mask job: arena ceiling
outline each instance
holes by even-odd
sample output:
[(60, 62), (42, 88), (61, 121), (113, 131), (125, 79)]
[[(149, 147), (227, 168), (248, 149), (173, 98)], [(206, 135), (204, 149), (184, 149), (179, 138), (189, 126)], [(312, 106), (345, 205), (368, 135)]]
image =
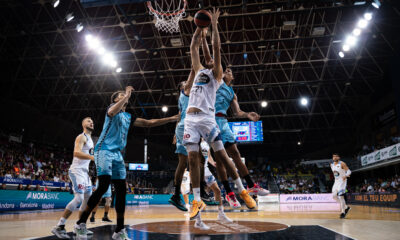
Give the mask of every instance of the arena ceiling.
[[(96, 122), (103, 122), (105, 110), (109, 104), (111, 93), (131, 84), (136, 90), (129, 109), (138, 116), (149, 118), (158, 118), (177, 113), (178, 83), (186, 79), (190, 69), (189, 45), (195, 28), (193, 17), (201, 3), (206, 10), (215, 5), (223, 11), (219, 21), (223, 61), (232, 68), (235, 76), (234, 87), (242, 109), (246, 111), (256, 111), (262, 116), (265, 144), (278, 149), (290, 145), (297, 145), (298, 141), (313, 147), (335, 143), (342, 143), (353, 136), (357, 123), (368, 109), (371, 97), (389, 89), (385, 81), (385, 72), (392, 56), (399, 46), (398, 37), (400, 17), (398, 9), (390, 4), (396, 1), (385, 1), (379, 10), (370, 7), (370, 1), (361, 5), (354, 5), (354, 1), (328, 1), (238, 0), (188, 1), (187, 17), (180, 22), (181, 33), (169, 34), (157, 31), (144, 3), (117, 4), (120, 1), (110, 1), (111, 5), (85, 8), (80, 1), (62, 1), (56, 9), (48, 0), (30, 1), (5, 0), (0, 2), (0, 43), (3, 97), (25, 103), (44, 112), (77, 124), (86, 116), (92, 116)], [(96, 54), (88, 48), (84, 36), (89, 32), (99, 37), (103, 45), (112, 52), (123, 70), (119, 74), (103, 65)], [(353, 49), (346, 53), (344, 59), (338, 56), (346, 36), (351, 33), (358, 20), (367, 11), (373, 11), (373, 19)], [(143, 132), (148, 135), (172, 135), (174, 130), (171, 126)], [(299, 105), (299, 97), (309, 97), (310, 104), (306, 107)], [(73, 13), (75, 18), (69, 22), (65, 22), (67, 13)], [(295, 21), (295, 27), (284, 26), (284, 21)], [(85, 29), (78, 33), (76, 29), (77, 23), (82, 23)], [(259, 106), (262, 100), (269, 101), (266, 109)], [(170, 107), (166, 115), (160, 108), (164, 105)], [(172, 45), (171, 40), (181, 42), (181, 46)]]

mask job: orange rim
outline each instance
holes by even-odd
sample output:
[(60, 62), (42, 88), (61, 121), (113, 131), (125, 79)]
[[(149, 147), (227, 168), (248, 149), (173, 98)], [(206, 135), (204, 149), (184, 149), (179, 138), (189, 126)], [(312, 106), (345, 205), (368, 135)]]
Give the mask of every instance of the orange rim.
[(150, 1), (147, 1), (147, 6), (151, 12), (152, 12), (158, 15), (167, 16), (175, 16), (180, 14), (185, 11), (185, 10), (187, 6), (187, 1), (185, 0), (183, 0), (184, 4), (183, 9), (180, 10), (176, 12), (170, 13), (166, 13), (160, 12), (154, 9), (152, 6)]

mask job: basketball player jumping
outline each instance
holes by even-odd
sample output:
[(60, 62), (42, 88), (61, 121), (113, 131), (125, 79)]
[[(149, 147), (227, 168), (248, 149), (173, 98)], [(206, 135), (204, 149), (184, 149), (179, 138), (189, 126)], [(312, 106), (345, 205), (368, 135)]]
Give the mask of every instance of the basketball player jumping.
[[(70, 239), (65, 229), (65, 225), (66, 221), (79, 205), (79, 216), (86, 207), (87, 202), (92, 192), (92, 186), (89, 174), (89, 167), (90, 161), (94, 161), (93, 150), (94, 145), (90, 135), (94, 129), (94, 125), (92, 120), (89, 116), (82, 120), (83, 133), (77, 136), (74, 147), (73, 160), (68, 173), (73, 186), (74, 198), (69, 202), (64, 211), (63, 215), (60, 219), (56, 227), (53, 228), (51, 232), (59, 238), (64, 239)], [(88, 234), (92, 234), (92, 232), (88, 230)]]
[(239, 189), (240, 195), (248, 207), (252, 208), (257, 207), (254, 199), (250, 197), (246, 190), (245, 190), (232, 162), (229, 158), (224, 148), (215, 119), (215, 103), (217, 90), (222, 83), (222, 73), (220, 50), (220, 42), (218, 28), (218, 19), (220, 11), (214, 9), (212, 13), (212, 31), (213, 29), (212, 43), (215, 63), (212, 69), (205, 68), (201, 65), (199, 51), (199, 47), (201, 43), (201, 29), (197, 28), (192, 39), (190, 50), (192, 63), (195, 74), (194, 84), (190, 92), (188, 107), (184, 125), (184, 135), (183, 142), (188, 152), (190, 175), (193, 189), (194, 199), (192, 202), (192, 207), (190, 217), (191, 220), (198, 218), (196, 222), (195, 227), (202, 229), (210, 229), (201, 220), (200, 212), (205, 206), (200, 197), (200, 170), (199, 165), (200, 161), (198, 157), (200, 137), (203, 137), (214, 150), (217, 160), (222, 162)]
[(215, 168), (216, 163), (214, 162), (210, 153), (210, 148), (208, 144), (203, 140), (202, 139), (201, 146), (200, 144), (202, 154), (205, 160), (204, 167), (204, 178), (207, 185), (213, 192), (216, 200), (219, 204), (218, 205), (218, 221), (225, 223), (232, 223), (233, 221), (225, 215), (224, 211), (222, 198), (221, 195), (221, 191), (219, 187), (215, 178), (211, 172), (208, 166), (209, 164), (213, 164)]
[(180, 196), (181, 192), (181, 185), (184, 172), (187, 166), (188, 156), (186, 149), (183, 144), (184, 121), (186, 116), (186, 112), (188, 104), (190, 91), (191, 87), (192, 87), (195, 75), (194, 70), (192, 69), (188, 78), (187, 81), (181, 83), (181, 90), (178, 102), (178, 106), (180, 114), (180, 120), (177, 125), (175, 131), (175, 137), (174, 141), (176, 142), (176, 151), (175, 151), (178, 155), (179, 162), (175, 172), (174, 185), (175, 191), (173, 195), (169, 200), (169, 204), (170, 203), (175, 206), (179, 209), (183, 211), (189, 211), (183, 204)]
[(98, 203), (102, 196), (107, 190), (112, 180), (116, 193), (116, 202), (115, 207), (117, 215), (117, 226), (111, 239), (124, 240), (129, 240), (126, 232), (124, 228), (124, 221), (126, 189), (126, 172), (124, 160), (121, 153), (124, 149), (126, 145), (128, 132), (131, 121), (135, 127), (153, 127), (177, 121), (178, 115), (166, 118), (149, 120), (133, 117), (125, 111), (133, 89), (130, 85), (123, 91), (114, 92), (111, 97), (111, 104), (108, 109), (105, 118), (103, 129), (95, 148), (95, 163), (96, 163), (99, 186), (89, 199), (86, 208), (74, 227), (78, 237), (85, 239), (87, 234), (86, 222), (91, 212)]
[[(248, 191), (250, 195), (257, 195), (264, 196), (270, 193), (269, 191), (262, 188), (257, 184), (254, 183), (250, 177), (248, 169), (241, 159), (240, 153), (237, 147), (234, 135), (229, 127), (227, 119), (227, 110), (231, 107), (235, 117), (240, 118), (247, 118), (250, 120), (255, 122), (259, 120), (260, 116), (254, 112), (245, 112), (240, 109), (237, 97), (232, 88), (232, 83), (234, 79), (232, 72), (230, 68), (226, 68), (223, 75), (223, 79), (224, 81), (219, 88), (216, 94), (216, 102), (215, 106), (216, 114), (216, 121), (221, 132), (222, 141), (228, 154), (233, 160), (242, 178), (246, 180), (248, 187)], [(231, 207), (240, 207), (236, 201), (233, 191), (231, 191), (224, 166), (218, 166), (217, 171), (223, 185), (227, 193), (226, 200), (230, 203)], [(203, 37), (202, 43), (205, 60), (207, 65), (212, 65), (213, 63), (208, 46), (207, 39)]]
[(350, 177), (351, 173), (350, 169), (348, 167), (345, 162), (341, 161), (340, 160), (340, 155), (336, 153), (334, 153), (332, 157), (333, 161), (331, 165), (331, 167), (335, 180), (332, 190), (333, 198), (340, 203), (341, 211), (340, 219), (341, 218), (345, 218), (351, 208), (348, 206), (346, 204), (344, 196), (345, 196), (347, 183), (347, 178)]
[[(102, 220), (104, 222), (112, 222), (108, 217), (108, 213), (111, 205), (112, 199), (111, 184), (110, 184), (106, 192), (102, 197), (99, 202), (96, 206), (92, 211), (92, 216), (91, 214), (90, 221), (91, 223), (95, 223), (95, 216), (99, 203), (100, 205), (101, 199), (105, 199), (104, 212), (104, 214)], [(96, 190), (98, 187), (98, 180), (96, 180)]]

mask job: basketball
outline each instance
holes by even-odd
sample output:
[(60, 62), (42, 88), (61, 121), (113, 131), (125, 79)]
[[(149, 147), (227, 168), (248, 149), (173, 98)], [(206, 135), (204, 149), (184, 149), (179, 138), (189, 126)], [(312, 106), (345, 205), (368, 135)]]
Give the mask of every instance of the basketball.
[(200, 10), (195, 14), (194, 19), (194, 21), (197, 27), (204, 28), (209, 26), (211, 22), (211, 15), (208, 11), (204, 10)]

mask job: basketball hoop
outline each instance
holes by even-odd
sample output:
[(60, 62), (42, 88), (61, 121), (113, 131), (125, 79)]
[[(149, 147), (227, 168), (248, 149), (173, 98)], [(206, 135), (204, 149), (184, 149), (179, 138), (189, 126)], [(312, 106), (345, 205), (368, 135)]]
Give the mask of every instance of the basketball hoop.
[(187, 6), (187, 0), (155, 0), (153, 8), (151, 1), (147, 1), (147, 6), (151, 15), (154, 15), (156, 21), (155, 25), (157, 29), (163, 31), (171, 33), (180, 32), (179, 22), (182, 18), (186, 16), (185, 10)]

